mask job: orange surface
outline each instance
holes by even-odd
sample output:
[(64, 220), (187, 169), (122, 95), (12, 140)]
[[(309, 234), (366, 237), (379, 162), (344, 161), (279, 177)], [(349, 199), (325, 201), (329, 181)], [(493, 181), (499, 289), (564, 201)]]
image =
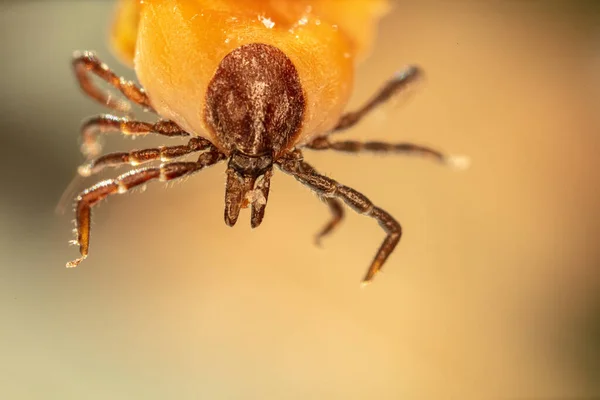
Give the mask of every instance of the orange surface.
[(301, 141), (333, 128), (344, 109), (352, 90), (354, 62), (367, 48), (378, 17), (386, 8), (386, 1), (359, 0), (344, 2), (317, 1), (201, 0), (147, 0), (142, 3), (122, 1), (113, 31), (113, 42), (118, 53), (126, 58), (134, 55), (134, 65), (138, 78), (147, 91), (156, 109), (163, 117), (173, 120), (192, 133), (206, 137), (209, 131), (204, 124), (203, 115), (206, 89), (222, 58), (232, 50), (242, 45), (255, 42), (271, 44), (285, 52), (298, 69), (307, 102)]
[(115, 17), (110, 34), (110, 43), (117, 56), (127, 65), (133, 66), (133, 61), (135, 54), (135, 46), (137, 38), (137, 33), (139, 24), (140, 6), (140, 0), (119, 0), (115, 14)]

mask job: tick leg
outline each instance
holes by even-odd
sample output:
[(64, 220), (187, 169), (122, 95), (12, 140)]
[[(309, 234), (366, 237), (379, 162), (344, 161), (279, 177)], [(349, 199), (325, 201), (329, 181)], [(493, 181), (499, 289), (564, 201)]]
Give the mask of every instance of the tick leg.
[(284, 159), (278, 162), (279, 167), (285, 172), (293, 176), (300, 182), (314, 191), (320, 196), (327, 198), (334, 198), (340, 199), (357, 212), (361, 214), (369, 216), (375, 219), (383, 229), (387, 235), (376, 254), (363, 280), (364, 284), (370, 282), (383, 265), (398, 243), (402, 232), (400, 224), (390, 215), (385, 211), (377, 207), (365, 196), (353, 189), (343, 185), (332, 179), (319, 174), (308, 164), (301, 160)]
[(150, 111), (154, 111), (144, 89), (136, 85), (133, 81), (129, 81), (119, 77), (110, 70), (108, 66), (99, 60), (92, 52), (86, 51), (86, 52), (74, 54), (72, 63), (75, 74), (81, 89), (89, 96), (98, 102), (114, 110), (127, 113), (131, 113), (131, 104), (127, 101), (115, 99), (109, 90), (102, 90), (92, 82), (90, 74), (94, 74), (118, 90), (130, 101), (141, 106)]
[(335, 198), (327, 198), (325, 197), (321, 199), (328, 205), (331, 212), (332, 216), (330, 220), (315, 237), (315, 243), (317, 246), (321, 246), (321, 240), (326, 236), (332, 233), (336, 227), (340, 224), (343, 219), (344, 215), (344, 211), (343, 206), (341, 201)]
[(322, 136), (316, 138), (306, 145), (306, 147), (315, 150), (331, 150), (351, 153), (368, 152), (383, 154), (390, 153), (420, 156), (430, 158), (438, 162), (459, 168), (468, 166), (468, 159), (462, 156), (447, 155), (431, 148), (411, 143), (389, 143), (373, 141), (366, 142), (352, 141), (332, 141), (326, 136)]
[[(315, 244), (320, 247), (322, 238), (332, 233), (335, 228), (340, 224), (344, 216), (344, 211), (342, 202), (338, 199), (334, 198), (321, 197), (321, 200), (326, 203), (329, 207), (332, 217), (328, 223), (319, 231), (315, 237)], [(314, 168), (307, 163), (301, 163), (300, 167), (304, 173), (313, 174), (317, 173)]]
[(376, 94), (373, 98), (356, 111), (347, 113), (343, 115), (337, 125), (331, 132), (337, 132), (345, 130), (357, 124), (361, 119), (375, 108), (388, 100), (394, 95), (407, 87), (411, 83), (419, 79), (423, 74), (422, 70), (418, 67), (414, 66), (410, 66), (397, 74), (394, 78), (390, 79)]
[(104, 155), (89, 162), (79, 167), (78, 171), (80, 175), (86, 177), (97, 173), (107, 167), (117, 167), (125, 165), (135, 166), (152, 161), (158, 160), (165, 162), (196, 152), (208, 149), (212, 147), (211, 143), (207, 140), (199, 137), (193, 137), (186, 145), (168, 146), (161, 146), (157, 148), (144, 149), (127, 152), (117, 152)]
[(153, 133), (169, 137), (186, 136), (191, 136), (185, 131), (172, 121), (164, 120), (153, 123), (146, 122), (117, 117), (112, 115), (98, 115), (88, 119), (82, 124), (81, 131), (81, 138), (82, 142), (81, 149), (82, 153), (90, 158), (98, 155), (101, 150), (101, 147), (97, 138), (99, 133), (103, 134), (113, 132), (120, 132), (125, 135), (130, 136), (141, 136)]
[[(178, 125), (170, 121), (160, 121), (154, 124), (122, 118), (110, 115), (102, 115), (89, 118), (81, 127), (81, 151), (89, 160), (98, 155), (102, 149), (97, 138), (98, 133), (120, 132), (126, 135), (139, 136), (154, 133), (170, 137), (179, 136), (190, 136), (187, 132), (182, 130)], [(109, 165), (116, 166), (119, 160), (124, 161), (128, 153), (117, 153), (107, 155), (80, 167), (78, 171), (79, 175), (73, 179), (61, 197), (55, 211), (62, 214), (66, 208), (76, 189), (79, 185), (81, 176), (88, 176)], [(154, 149), (149, 149), (147, 153), (143, 154), (144, 150), (137, 154), (133, 154), (133, 161), (129, 163), (133, 165), (138, 157), (141, 162), (150, 157)], [(165, 156), (170, 152), (179, 152), (184, 146), (173, 146), (162, 151)], [(193, 138), (190, 142), (201, 146), (208, 141), (200, 138)]]
[(200, 155), (197, 162), (177, 162), (167, 163), (155, 168), (146, 168), (134, 170), (113, 179), (103, 181), (82, 192), (77, 198), (76, 213), (77, 235), (77, 242), (79, 246), (81, 257), (67, 263), (66, 267), (76, 267), (83, 260), (87, 257), (89, 251), (91, 208), (107, 197), (111, 195), (124, 193), (135, 187), (146, 183), (153, 180), (168, 181), (193, 173), (217, 163), (225, 158), (223, 154), (216, 152), (207, 152)]

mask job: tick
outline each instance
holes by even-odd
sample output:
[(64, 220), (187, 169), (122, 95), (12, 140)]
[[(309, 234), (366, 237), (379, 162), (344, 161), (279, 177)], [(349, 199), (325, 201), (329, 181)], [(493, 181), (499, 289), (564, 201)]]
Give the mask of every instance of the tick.
[[(330, 208), (333, 217), (316, 236), (318, 241), (333, 231), (344, 216), (343, 202), (355, 211), (376, 220), (386, 235), (363, 279), (365, 283), (371, 281), (398, 244), (402, 233), (401, 225), (388, 213), (359, 192), (321, 174), (303, 159), (302, 150), (412, 154), (429, 157), (443, 164), (454, 163), (455, 159), (430, 148), (410, 143), (363, 142), (337, 139), (337, 135), (353, 127), (375, 108), (419, 78), (423, 72), (417, 67), (408, 67), (393, 77), (359, 110), (343, 113), (351, 92), (355, 63), (365, 52), (378, 19), (387, 5), (384, 0), (358, 0), (350, 3), (321, 0), (122, 0), (113, 30), (113, 44), (125, 62), (133, 66), (141, 86), (117, 76), (90, 51), (74, 55), (73, 67), (80, 86), (87, 95), (115, 111), (126, 113), (126, 117), (103, 115), (90, 118), (81, 126), (82, 150), (89, 161), (78, 169), (81, 176), (92, 176), (107, 167), (132, 166), (158, 161), (161, 165), (137, 168), (115, 178), (102, 181), (77, 195), (75, 210), (80, 257), (68, 263), (66, 267), (75, 267), (89, 255), (91, 209), (104, 199), (152, 181), (169, 181), (188, 176), (222, 162), (227, 162), (224, 218), (227, 225), (234, 226), (241, 209), (249, 207), (252, 228), (259, 227), (265, 214), (274, 167), (293, 177), (318, 195)], [(111, 132), (135, 136), (151, 134), (187, 138), (187, 143), (99, 156), (98, 135)], [(154, 124), (131, 119), (131, 102), (160, 117)], [(119, 101), (92, 82), (93, 74), (116, 89), (126, 98)], [(184, 161), (179, 158), (197, 153), (196, 161)]]

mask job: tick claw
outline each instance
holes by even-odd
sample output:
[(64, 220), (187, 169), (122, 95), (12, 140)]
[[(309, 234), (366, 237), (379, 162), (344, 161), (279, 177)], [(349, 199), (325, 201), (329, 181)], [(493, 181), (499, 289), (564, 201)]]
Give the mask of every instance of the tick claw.
[(370, 280), (363, 280), (360, 284), (361, 289), (363, 289), (367, 286), (373, 282)]
[(87, 256), (83, 256), (67, 263), (66, 264), (66, 268), (74, 268), (78, 266)]
[(322, 241), (322, 235), (317, 235), (314, 240), (314, 242), (315, 246), (319, 248), (323, 248)]
[(452, 169), (460, 171), (461, 170), (465, 170), (469, 168), (471, 163), (471, 161), (469, 157), (460, 155), (455, 155), (447, 158), (447, 162), (448, 164)]

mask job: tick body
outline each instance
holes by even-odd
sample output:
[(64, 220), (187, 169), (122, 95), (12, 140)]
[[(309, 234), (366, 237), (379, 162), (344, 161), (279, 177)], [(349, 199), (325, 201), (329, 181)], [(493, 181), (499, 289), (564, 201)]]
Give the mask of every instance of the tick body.
[[(128, 117), (105, 115), (90, 118), (82, 127), (83, 152), (90, 158), (78, 171), (86, 177), (106, 167), (133, 166), (160, 160), (159, 166), (137, 168), (116, 178), (101, 182), (82, 192), (76, 199), (77, 242), (82, 257), (68, 263), (68, 267), (76, 266), (89, 255), (91, 208), (108, 196), (122, 193), (153, 180), (167, 181), (190, 175), (226, 160), (225, 223), (235, 225), (242, 208), (251, 207), (251, 227), (258, 227), (264, 218), (274, 166), (314, 191), (330, 207), (333, 217), (317, 235), (317, 241), (332, 231), (343, 218), (343, 202), (357, 212), (375, 219), (387, 234), (362, 280), (370, 282), (400, 241), (401, 227), (395, 219), (359, 192), (319, 173), (303, 159), (302, 149), (354, 152), (389, 152), (424, 155), (442, 163), (454, 160), (431, 148), (409, 143), (338, 141), (332, 135), (352, 127), (374, 108), (420, 77), (420, 69), (411, 66), (387, 82), (359, 111), (343, 113), (351, 91), (355, 63), (366, 51), (378, 19), (388, 6), (384, 0), (351, 0), (347, 2), (311, 0), (122, 0), (113, 30), (113, 44), (121, 58), (133, 67), (141, 86), (117, 77), (91, 53), (76, 54), (72, 64), (81, 87), (91, 97), (115, 111), (128, 113)], [(154, 134), (187, 137), (187, 144), (98, 156), (97, 134), (113, 131), (134, 135)], [(160, 116), (157, 123), (140, 122), (129, 117), (131, 101)], [(119, 101), (95, 86), (89, 78), (93, 73), (120, 91), (129, 102)], [(196, 161), (183, 161), (178, 158), (198, 153)]]

